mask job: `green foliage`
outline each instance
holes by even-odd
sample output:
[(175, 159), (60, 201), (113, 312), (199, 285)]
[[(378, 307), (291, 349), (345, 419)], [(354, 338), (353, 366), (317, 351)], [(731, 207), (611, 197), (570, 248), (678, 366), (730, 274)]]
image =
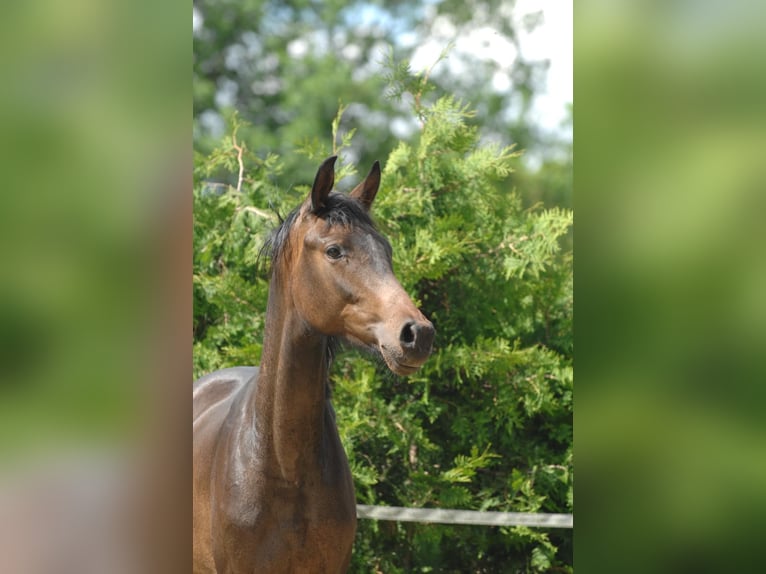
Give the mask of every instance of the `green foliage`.
[[(523, 207), (522, 198), (508, 183), (519, 155), (512, 147), (481, 144), (470, 106), (446, 94), (424, 105), (421, 91), (410, 95), (413, 108), (422, 128), (411, 141), (398, 143), (386, 160), (373, 215), (393, 246), (395, 271), (407, 291), (437, 327), (434, 355), (419, 372), (407, 379), (394, 376), (385, 367), (351, 351), (340, 353), (333, 368), (334, 398), (341, 437), (346, 448), (360, 503), (528, 512), (573, 512), (572, 407), (573, 403), (572, 258), (566, 237), (572, 226), (572, 212), (561, 208)], [(198, 156), (195, 182), (194, 273), (195, 376), (228, 365), (259, 362), (267, 286), (264, 274), (258, 271), (258, 248), (275, 221), (270, 210), (285, 212), (300, 201), (307, 188), (283, 194), (270, 183), (282, 165), (276, 157), (253, 158), (236, 138), (238, 124), (235, 117), (228, 137), (207, 157)], [(355, 572), (517, 572), (572, 571), (572, 531), (389, 523), (361, 520), (351, 570)], [(328, 151), (343, 154), (354, 134), (338, 135), (343, 106), (332, 126), (332, 146), (308, 144), (301, 147), (313, 163)], [(390, 74), (397, 88), (420, 89), (422, 77), (412, 77), (407, 65), (398, 65)], [(228, 184), (211, 183), (211, 177), (234, 176)], [(341, 176), (352, 170), (340, 162)], [(240, 158), (248, 167), (240, 176)]]

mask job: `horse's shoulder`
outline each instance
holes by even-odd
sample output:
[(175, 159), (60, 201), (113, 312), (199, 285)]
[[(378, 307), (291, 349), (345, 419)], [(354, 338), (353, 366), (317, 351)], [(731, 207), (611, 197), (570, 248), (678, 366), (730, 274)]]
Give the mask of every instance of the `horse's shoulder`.
[(213, 372), (198, 379), (193, 385), (193, 419), (197, 420), (203, 413), (221, 403), (229, 400), (246, 384), (257, 377), (259, 367), (232, 367)]

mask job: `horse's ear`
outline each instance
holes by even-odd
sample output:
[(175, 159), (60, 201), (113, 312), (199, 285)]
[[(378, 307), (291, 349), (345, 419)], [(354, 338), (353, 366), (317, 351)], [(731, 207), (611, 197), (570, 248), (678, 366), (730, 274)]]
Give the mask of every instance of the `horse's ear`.
[(375, 161), (369, 173), (364, 180), (357, 185), (350, 193), (350, 196), (360, 201), (366, 210), (369, 211), (379, 188), (381, 176), (380, 163)]
[(325, 206), (327, 198), (333, 187), (335, 175), (334, 166), (338, 156), (331, 156), (324, 161), (319, 168), (315, 177), (311, 192), (311, 208), (312, 212), (317, 212)]

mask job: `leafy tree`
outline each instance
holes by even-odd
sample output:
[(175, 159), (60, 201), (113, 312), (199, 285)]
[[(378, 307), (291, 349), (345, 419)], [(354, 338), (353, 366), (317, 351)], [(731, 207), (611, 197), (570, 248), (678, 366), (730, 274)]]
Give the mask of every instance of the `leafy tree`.
[[(538, 512), (571, 512), (573, 507), (572, 410), (573, 376), (572, 304), (572, 252), (562, 239), (572, 227), (572, 211), (558, 207), (525, 206), (509, 182), (519, 157), (515, 147), (482, 143), (472, 108), (393, 60), (388, 67), (388, 92), (406, 98), (419, 129), (410, 140), (398, 143), (385, 160), (381, 188), (373, 211), (380, 228), (393, 244), (396, 276), (438, 329), (434, 354), (419, 372), (406, 380), (393, 375), (382, 365), (351, 351), (339, 354), (332, 370), (339, 429), (348, 454), (360, 503), (393, 505)], [(282, 191), (276, 183), (284, 166), (282, 158), (252, 155), (238, 137), (242, 122), (232, 116), (230, 133), (210, 155), (197, 154), (195, 177), (195, 271), (194, 275), (195, 377), (218, 367), (258, 363), (267, 285), (258, 265), (259, 246), (275, 222), (274, 211), (285, 213), (304, 198), (308, 185)], [(356, 572), (513, 572), (572, 571), (571, 531), (413, 524), (361, 520), (351, 569)], [(343, 131), (340, 113), (332, 124), (332, 141), (319, 140), (300, 148), (309, 166), (333, 152), (340, 153), (339, 189), (349, 187), (353, 167), (343, 160), (353, 144), (353, 134)], [(218, 186), (210, 178), (221, 173), (233, 174), (232, 183)]]

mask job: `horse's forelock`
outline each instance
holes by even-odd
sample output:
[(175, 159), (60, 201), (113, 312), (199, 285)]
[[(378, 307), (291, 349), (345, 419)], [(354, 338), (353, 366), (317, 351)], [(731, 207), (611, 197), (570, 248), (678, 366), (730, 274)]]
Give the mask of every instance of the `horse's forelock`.
[(369, 214), (359, 201), (344, 194), (338, 193), (332, 193), (327, 199), (325, 206), (316, 212), (315, 215), (320, 218), (325, 220), (331, 226), (337, 225), (350, 226), (358, 225), (375, 229), (374, 224)]

